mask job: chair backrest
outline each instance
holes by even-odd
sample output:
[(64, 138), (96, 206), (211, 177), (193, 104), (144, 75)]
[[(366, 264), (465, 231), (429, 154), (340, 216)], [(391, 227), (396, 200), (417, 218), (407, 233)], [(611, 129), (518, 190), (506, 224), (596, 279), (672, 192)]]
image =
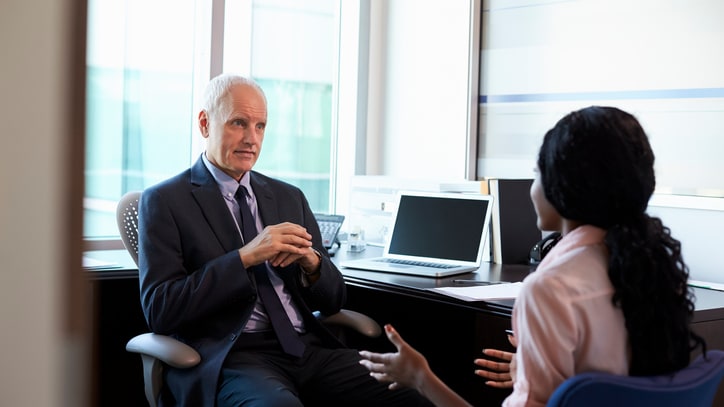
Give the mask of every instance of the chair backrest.
[(138, 264), (138, 203), (142, 191), (130, 191), (121, 197), (116, 208), (116, 218), (118, 227), (121, 237), (124, 246), (132, 257), (137, 266)]
[(635, 406), (643, 406), (672, 407), (676, 406), (699, 407), (711, 407), (724, 373), (724, 350), (711, 350), (706, 353), (706, 357), (700, 356), (688, 366), (670, 375), (641, 377), (616, 375), (599, 372), (582, 373), (568, 379), (559, 386), (548, 401), (547, 407), (593, 407), (614, 406), (618, 407)]

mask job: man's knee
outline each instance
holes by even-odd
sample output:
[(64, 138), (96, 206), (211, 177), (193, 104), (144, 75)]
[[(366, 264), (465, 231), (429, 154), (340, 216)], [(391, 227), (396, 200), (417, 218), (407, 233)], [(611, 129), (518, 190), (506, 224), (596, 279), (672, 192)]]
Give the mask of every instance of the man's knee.
[(256, 374), (248, 372), (242, 372), (231, 369), (223, 369), (217, 395), (217, 407), (229, 407), (278, 406), (301, 407), (303, 406), (297, 394), (283, 378), (264, 373)]

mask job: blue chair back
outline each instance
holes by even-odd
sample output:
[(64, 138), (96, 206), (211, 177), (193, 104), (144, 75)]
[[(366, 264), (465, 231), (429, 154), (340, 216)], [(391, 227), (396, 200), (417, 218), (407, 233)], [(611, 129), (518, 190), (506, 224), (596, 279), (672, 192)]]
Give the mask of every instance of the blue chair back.
[(615, 375), (601, 372), (590, 372), (582, 373), (568, 379), (557, 388), (547, 403), (547, 407), (616, 407), (639, 406), (676, 407), (682, 406), (691, 407), (711, 407), (724, 373), (724, 350), (709, 350), (704, 358), (702, 354), (686, 367), (670, 375), (640, 377)]

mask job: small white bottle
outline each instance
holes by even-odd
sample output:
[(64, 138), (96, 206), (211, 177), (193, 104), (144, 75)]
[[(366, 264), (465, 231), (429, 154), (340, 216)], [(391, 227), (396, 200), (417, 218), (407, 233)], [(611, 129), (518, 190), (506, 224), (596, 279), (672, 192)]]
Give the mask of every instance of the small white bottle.
[(361, 252), (365, 250), (366, 246), (364, 239), (364, 231), (357, 225), (352, 227), (351, 231), (349, 232), (347, 241), (348, 243), (348, 252)]

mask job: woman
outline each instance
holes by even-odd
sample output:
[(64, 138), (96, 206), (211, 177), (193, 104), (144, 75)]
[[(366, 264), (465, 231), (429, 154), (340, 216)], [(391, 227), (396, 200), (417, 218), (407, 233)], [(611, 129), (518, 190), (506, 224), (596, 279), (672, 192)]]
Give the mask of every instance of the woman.
[[(654, 156), (645, 133), (634, 116), (616, 108), (592, 106), (566, 115), (545, 136), (539, 152), (535, 180), (531, 188), (531, 196), (538, 218), (537, 223), (540, 230), (559, 231), (563, 237), (541, 262), (536, 271), (527, 277), (514, 306), (512, 320), (517, 348), (510, 367), (513, 390), (503, 406), (544, 406), (555, 388), (567, 378), (584, 371), (603, 371), (616, 374), (651, 375), (673, 372), (688, 365), (690, 352), (700, 345), (705, 352), (704, 341), (689, 329), (694, 309), (693, 296), (687, 285), (688, 269), (681, 256), (680, 244), (660, 220), (645, 213), (655, 186)], [(398, 353), (380, 354), (361, 352), (362, 362), (378, 380), (392, 383), (389, 388), (407, 386), (415, 388), (439, 406), (469, 405), (434, 375), (423, 356), (407, 345), (391, 326), (385, 332), (398, 349)], [(477, 372), (501, 386), (507, 376)], [(493, 362), (478, 359), (477, 365), (489, 367)], [(499, 352), (488, 350), (487, 356), (506, 356)]]

